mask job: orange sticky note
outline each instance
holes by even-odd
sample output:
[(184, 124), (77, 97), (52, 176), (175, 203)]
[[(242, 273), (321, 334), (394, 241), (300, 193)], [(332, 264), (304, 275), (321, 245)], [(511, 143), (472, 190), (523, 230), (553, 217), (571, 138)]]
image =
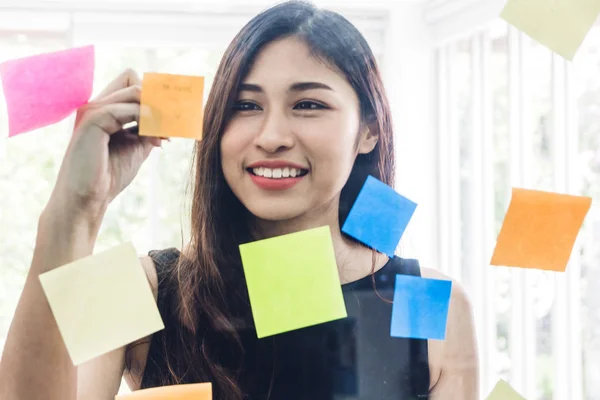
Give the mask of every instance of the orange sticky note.
[(141, 102), (141, 111), (139, 129), (139, 136), (190, 138), (200, 140), (202, 136), (203, 108), (204, 77), (154, 73), (145, 73), (142, 81)]
[(114, 400), (127, 400), (131, 399), (142, 400), (212, 400), (212, 387), (211, 383), (199, 383), (197, 384), (190, 384), (166, 386), (140, 390), (127, 394), (117, 395)]
[(578, 233), (581, 228), (584, 219), (591, 205), (591, 198), (532, 190), (513, 188), (511, 201), (503, 223), (491, 261), (492, 265), (540, 269), (564, 272), (571, 254)]

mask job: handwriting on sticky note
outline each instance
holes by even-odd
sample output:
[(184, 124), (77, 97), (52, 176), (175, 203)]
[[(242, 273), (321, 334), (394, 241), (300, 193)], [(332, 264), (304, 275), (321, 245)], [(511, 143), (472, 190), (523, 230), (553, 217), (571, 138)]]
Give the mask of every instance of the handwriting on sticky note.
[(417, 276), (403, 275), (397, 274), (396, 279), (392, 311), (391, 326), (391, 337), (397, 337), (423, 339), (436, 339), (443, 340), (445, 337), (452, 285), (452, 281), (422, 278)]
[(347, 317), (329, 226), (326, 226), (240, 245), (240, 250), (257, 334), (259, 338)]
[(341, 230), (359, 241), (371, 247), (392, 257), (407, 226), (415, 211), (417, 204), (397, 193), (394, 189), (373, 177), (369, 176), (355, 201)]
[(527, 34), (532, 38), (568, 60), (572, 60), (600, 12), (600, 0), (509, 0), (501, 13), (501, 17), (516, 28)]
[(29, 57), (8, 61), (0, 64), (0, 78), (2, 82), (8, 113), (9, 137), (37, 129), (60, 121), (68, 116), (75, 110), (88, 102), (92, 92), (94, 73), (94, 46), (87, 46), (55, 52), (36, 55)]
[(515, 391), (508, 383), (501, 379), (495, 386), (491, 393), (485, 400), (525, 400), (525, 398)]
[(103, 354), (116, 349), (164, 328), (161, 318), (143, 268), (136, 254), (135, 249), (129, 242), (101, 253), (84, 258), (43, 274), (39, 277), (45, 294), (73, 363), (77, 365)]
[(194, 138), (199, 140), (202, 136), (204, 77), (153, 73), (145, 73), (142, 82), (140, 127), (139, 132), (141, 136)]
[(115, 400), (127, 400), (131, 399), (142, 400), (212, 400), (212, 387), (211, 383), (200, 383), (196, 384), (186, 384), (166, 386), (151, 388), (135, 391), (131, 393), (116, 396)]
[(564, 272), (571, 254), (576, 238), (591, 204), (591, 198), (525, 189), (513, 188), (511, 201), (502, 226), (491, 261), (491, 265), (541, 269)]

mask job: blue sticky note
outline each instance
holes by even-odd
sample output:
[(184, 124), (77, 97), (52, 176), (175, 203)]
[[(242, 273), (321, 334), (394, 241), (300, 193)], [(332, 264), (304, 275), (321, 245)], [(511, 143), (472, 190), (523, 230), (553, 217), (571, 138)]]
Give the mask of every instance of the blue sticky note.
[(417, 204), (397, 193), (394, 189), (373, 177), (369, 176), (362, 188), (342, 228), (343, 232), (372, 248), (393, 258), (397, 246), (416, 208)]
[(391, 336), (396, 337), (422, 339), (445, 339), (447, 319), (452, 285), (451, 280), (442, 280), (430, 279), (414, 276), (397, 274), (396, 278), (391, 321)]

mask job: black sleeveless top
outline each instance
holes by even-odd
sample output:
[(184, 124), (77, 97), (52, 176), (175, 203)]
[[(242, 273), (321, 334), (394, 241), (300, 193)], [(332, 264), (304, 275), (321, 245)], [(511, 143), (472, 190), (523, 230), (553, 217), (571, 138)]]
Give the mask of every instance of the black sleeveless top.
[[(392, 305), (381, 298), (392, 300), (396, 274), (421, 276), (418, 261), (393, 257), (374, 276), (377, 292), (375, 292), (371, 275), (342, 286), (348, 317), (341, 319), (261, 339), (257, 339), (255, 330), (241, 330), (240, 335), (245, 351), (243, 375), (239, 379), (240, 386), (249, 400), (388, 400), (421, 400), (429, 398), (430, 373), (429, 369), (427, 340), (390, 337)], [(174, 315), (168, 315), (166, 305), (175, 299), (164, 298), (171, 293), (163, 286), (165, 266), (176, 261), (180, 253), (175, 248), (161, 251), (150, 251), (149, 256), (155, 261), (158, 277), (158, 306), (166, 329), (153, 334), (141, 387), (146, 388), (158, 386), (157, 377), (166, 370), (164, 350), (158, 343), (159, 335), (164, 335), (170, 325), (177, 326)]]

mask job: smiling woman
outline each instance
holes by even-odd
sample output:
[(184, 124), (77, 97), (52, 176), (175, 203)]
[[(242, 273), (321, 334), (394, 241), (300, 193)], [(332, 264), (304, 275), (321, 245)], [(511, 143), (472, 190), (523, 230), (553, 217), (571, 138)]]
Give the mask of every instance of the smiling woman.
[[(190, 242), (180, 250), (151, 251), (142, 261), (155, 294), (165, 329), (73, 370), (34, 278), (30, 278), (17, 311), (2, 364), (0, 385), (9, 398), (65, 398), (113, 398), (116, 384), (123, 373), (132, 389), (212, 381), (215, 399), (231, 400), (246, 399), (447, 399), (477, 400), (478, 374), (471, 306), (459, 284), (453, 283), (445, 341), (390, 337), (390, 319), (395, 277), (399, 274), (444, 279), (450, 279), (411, 260), (383, 255), (343, 234), (340, 229), (368, 175), (394, 186), (394, 144), (390, 110), (377, 63), (365, 39), (353, 25), (337, 13), (318, 9), (309, 3), (292, 1), (271, 8), (254, 17), (236, 36), (222, 57), (204, 112), (203, 139), (195, 146)], [(323, 226), (329, 227), (348, 317), (258, 339), (250, 306), (239, 250), (241, 244)], [(115, 131), (114, 120), (95, 115), (96, 123), (77, 125), (53, 194), (41, 220), (31, 277), (65, 263), (69, 258), (90, 252), (107, 204), (128, 185), (155, 142), (140, 142), (135, 149), (110, 150), (102, 141)], [(109, 106), (126, 108), (129, 121), (136, 111), (135, 89), (140, 80), (130, 69), (109, 85), (96, 101), (108, 102), (104, 96), (123, 101)], [(32, 368), (44, 377), (44, 385), (31, 385), (29, 379)], [(74, 221), (63, 213), (66, 204), (76, 204), (73, 214), (83, 216)], [(99, 163), (110, 159), (111, 169)], [(82, 185), (72, 190), (72, 181)]]
[[(342, 234), (340, 228), (368, 174), (392, 186), (394, 157), (390, 111), (378, 68), (370, 48), (357, 30), (341, 16), (297, 1), (273, 7), (250, 21), (235, 38), (223, 56), (205, 110), (204, 138), (196, 147), (196, 168), (191, 243), (180, 252), (174, 249), (151, 253), (158, 276), (158, 297), (163, 299), (163, 313), (169, 317), (165, 330), (154, 334), (150, 343), (131, 348), (133, 371), (142, 387), (208, 380), (213, 381), (217, 398), (330, 399), (405, 399), (420, 398), (472, 400), (477, 398), (478, 374), (471, 308), (459, 284), (453, 287), (446, 341), (391, 338), (389, 334), (390, 304), (380, 297), (391, 298), (391, 283), (374, 288), (370, 281), (392, 282), (396, 273), (448, 279), (438, 273), (397, 257), (389, 259)], [(239, 244), (325, 225), (330, 227), (347, 307), (361, 310), (346, 321), (337, 321), (257, 340), (237, 248)]]

